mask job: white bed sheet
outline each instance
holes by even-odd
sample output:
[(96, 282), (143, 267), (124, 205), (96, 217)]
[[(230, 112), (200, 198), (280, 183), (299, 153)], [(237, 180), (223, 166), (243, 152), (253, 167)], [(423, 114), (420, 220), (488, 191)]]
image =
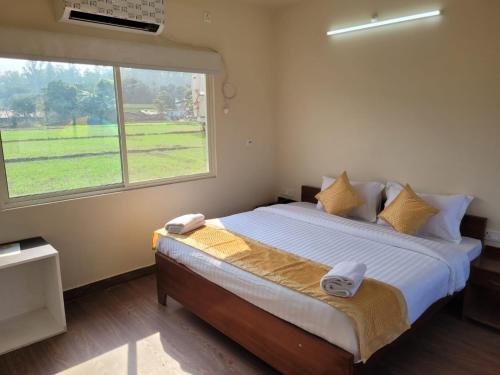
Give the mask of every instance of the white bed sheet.
[[(477, 239), (466, 237), (462, 237), (462, 241), (457, 244), (453, 244), (456, 250), (465, 253), (468, 257), (470, 262), (478, 258), (481, 253), (483, 247), (481, 241)], [(298, 202), (291, 205), (294, 205), (313, 210), (318, 210), (317, 206), (318, 205), (304, 202)], [(428, 239), (435, 242), (443, 244), (448, 244), (451, 242), (439, 238), (427, 236), (422, 236), (423, 238)], [(365, 222), (365, 224), (370, 225), (379, 225), (381, 224)], [(392, 229), (389, 227), (390, 231)]]
[[(314, 205), (306, 203), (297, 203), (289, 205), (277, 205), (219, 219), (210, 220), (211, 223), (267, 244), (330, 266), (344, 260), (355, 260), (365, 263), (368, 268), (366, 277), (373, 278), (397, 287), (402, 292), (407, 304), (410, 323), (414, 322), (432, 303), (464, 287), (469, 271), (469, 258), (476, 256), (479, 241), (466, 238), (458, 245), (442, 241), (423, 239), (399, 234), (387, 227), (335, 217), (316, 209)], [(351, 321), (341, 312), (324, 303), (239, 269), (216, 259), (198, 250), (166, 237), (160, 237), (157, 249), (200, 275), (270, 313), (326, 340), (354, 354), (356, 362), (359, 358), (358, 342)]]

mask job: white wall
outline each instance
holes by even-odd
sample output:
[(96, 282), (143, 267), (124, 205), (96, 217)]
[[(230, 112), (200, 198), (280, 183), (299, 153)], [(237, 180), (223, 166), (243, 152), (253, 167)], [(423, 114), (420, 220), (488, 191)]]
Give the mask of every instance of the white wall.
[[(274, 20), (277, 115), (277, 172), (276, 191), (290, 187), (297, 191), (301, 184), (319, 185), (322, 174), (336, 175), (346, 169), (353, 179), (397, 180), (410, 183), (416, 190), (440, 193), (468, 193), (476, 196), (470, 212), (488, 217), (492, 229), (500, 229), (500, 174), (497, 169), (500, 158), (500, 22), (500, 2), (495, 0), (407, 0), (401, 1), (379, 0), (308, 0), (277, 12)], [(422, 12), (433, 9), (444, 9), (443, 17), (373, 29), (332, 38), (326, 37), (325, 32), (333, 28), (366, 23), (376, 11), (382, 19)]]
[[(21, 209), (0, 213), (0, 243), (41, 235), (53, 244), (60, 252), (64, 288), (67, 289), (152, 264), (154, 259), (151, 249), (151, 233), (169, 218), (185, 212), (201, 211), (210, 216), (220, 216), (248, 209), (273, 198), (273, 138), (270, 83), (272, 77), (271, 64), (271, 15), (265, 8), (229, 0), (168, 0), (167, 6), (166, 36), (177, 41), (210, 47), (221, 52), (225, 59), (232, 80), (239, 88), (238, 98), (233, 102), (230, 115), (226, 116), (222, 113), (222, 100), (220, 92), (221, 77), (216, 78), (216, 132), (217, 178), (171, 185)], [(4, 4), (0, 13), (0, 25), (33, 28), (148, 42), (152, 37), (119, 32), (111, 32), (56, 23), (51, 0), (26, 0)], [(202, 17), (205, 10), (212, 12), (212, 25), (205, 24)], [(255, 140), (252, 147), (244, 147), (247, 137)]]
[[(215, 48), (224, 55), (230, 75), (240, 91), (229, 116), (222, 115), (221, 77), (217, 78), (216, 142), (218, 178), (121, 193), (0, 213), (0, 243), (40, 235), (52, 242), (61, 254), (63, 283), (67, 289), (151, 264), (153, 260), (150, 244), (151, 232), (168, 218), (189, 211), (203, 211), (209, 216), (218, 216), (245, 210), (267, 200), (283, 188), (295, 189), (297, 198), (301, 184), (320, 185), (320, 175), (338, 173), (345, 169), (356, 179), (397, 180), (410, 183), (418, 190), (446, 193), (470, 193), (476, 196), (471, 212), (490, 217), (490, 227), (500, 229), (500, 175), (496, 170), (500, 155), (500, 68), (500, 50), (498, 46), (500, 2), (493, 0), (470, 1), (466, 0), (356, 0), (307, 0), (274, 10), (235, 0), (168, 0), (166, 34), (172, 40)], [(50, 0), (27, 0), (2, 5), (0, 24), (148, 42), (149, 37), (55, 23)], [(333, 39), (324, 35), (332, 27), (366, 22), (375, 11), (384, 18), (433, 9), (442, 7), (446, 13), (440, 18), (347, 35)], [(204, 10), (212, 11), (212, 25), (201, 22)], [(255, 140), (254, 147), (244, 147), (247, 138)]]

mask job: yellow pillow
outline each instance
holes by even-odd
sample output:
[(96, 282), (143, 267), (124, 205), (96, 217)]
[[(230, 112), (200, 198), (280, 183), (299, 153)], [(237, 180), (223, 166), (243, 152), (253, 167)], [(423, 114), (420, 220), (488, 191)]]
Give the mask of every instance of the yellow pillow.
[(349, 213), (353, 209), (364, 204), (364, 201), (351, 185), (346, 172), (342, 172), (344, 173), (336, 179), (333, 184), (326, 189), (322, 191), (315, 196), (323, 205), (326, 212), (330, 214), (343, 216)]
[(378, 217), (382, 219), (392, 226), (396, 231), (411, 235), (415, 235), (422, 225), (426, 223), (430, 217), (440, 212), (439, 210), (431, 206), (416, 194), (408, 184), (407, 184), (397, 197), (380, 213)]

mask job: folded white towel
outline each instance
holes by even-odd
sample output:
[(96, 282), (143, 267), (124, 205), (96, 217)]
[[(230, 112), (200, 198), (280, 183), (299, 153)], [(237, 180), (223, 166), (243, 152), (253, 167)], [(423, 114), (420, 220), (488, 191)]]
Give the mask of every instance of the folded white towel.
[(337, 265), (321, 279), (321, 288), (327, 293), (334, 296), (343, 297), (352, 297), (358, 290), (362, 282), (367, 269), (365, 264), (352, 261), (345, 262), (342, 262)]
[(176, 234), (184, 234), (194, 230), (204, 225), (205, 223), (205, 216), (202, 214), (187, 214), (189, 215), (184, 215), (176, 218), (166, 223), (165, 228), (169, 233)]

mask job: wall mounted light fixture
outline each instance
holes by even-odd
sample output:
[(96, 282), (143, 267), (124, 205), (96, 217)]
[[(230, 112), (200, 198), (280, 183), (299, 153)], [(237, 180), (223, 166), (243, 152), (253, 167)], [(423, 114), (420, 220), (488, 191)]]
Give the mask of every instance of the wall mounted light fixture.
[(360, 25), (338, 29), (327, 32), (327, 36), (334, 36), (340, 34), (361, 30), (383, 26), (393, 24), (410, 21), (431, 17), (437, 16), (441, 14), (441, 10), (435, 10), (427, 12), (407, 16), (380, 21), (373, 22), (361, 25)]

